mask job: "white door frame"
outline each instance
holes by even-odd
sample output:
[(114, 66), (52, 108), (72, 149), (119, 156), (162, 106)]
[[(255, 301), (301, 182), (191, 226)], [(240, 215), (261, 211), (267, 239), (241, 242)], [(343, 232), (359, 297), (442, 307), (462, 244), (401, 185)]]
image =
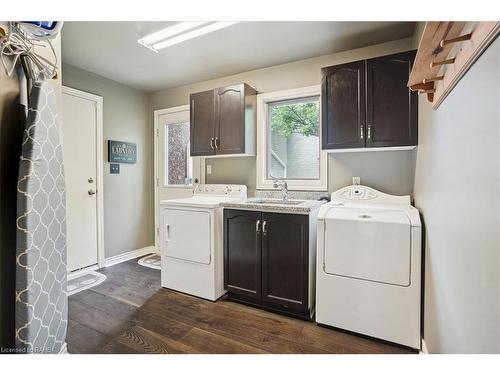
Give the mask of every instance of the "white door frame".
[(103, 177), (103, 164), (104, 160), (103, 145), (103, 97), (79, 90), (65, 86), (62, 86), (62, 93), (91, 101), (93, 102), (96, 108), (96, 188), (97, 210), (97, 252), (98, 268), (103, 268), (105, 265), (104, 238), (104, 214)]
[[(154, 208), (155, 246), (155, 250), (158, 254), (160, 252), (159, 245), (159, 229), (160, 225), (159, 220), (159, 202), (158, 198), (159, 176), (157, 155), (158, 151), (159, 127), (159, 119), (161, 115), (170, 114), (178, 112), (190, 111), (190, 105), (182, 105), (174, 107), (157, 110), (153, 111), (154, 125), (153, 133), (154, 143), (154, 178), (153, 182), (154, 190)], [(200, 158), (200, 168), (203, 172), (205, 169), (205, 162), (204, 158)], [(202, 172), (199, 183), (203, 184), (205, 181), (205, 176)], [(177, 188), (188, 188), (184, 185), (180, 185)], [(177, 186), (171, 186), (173, 189)]]

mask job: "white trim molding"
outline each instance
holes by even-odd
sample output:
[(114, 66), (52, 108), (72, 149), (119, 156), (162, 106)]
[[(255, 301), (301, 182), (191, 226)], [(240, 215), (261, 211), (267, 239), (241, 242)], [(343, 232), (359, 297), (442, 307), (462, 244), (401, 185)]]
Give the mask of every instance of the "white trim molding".
[(428, 350), (427, 346), (423, 338), (421, 340), (421, 347), (420, 354), (430, 354)]
[(94, 102), (96, 107), (96, 182), (97, 218), (97, 257), (99, 269), (100, 268), (104, 267), (105, 258), (104, 239), (104, 199), (103, 176), (103, 167), (105, 160), (103, 145), (103, 97), (83, 91), (72, 88), (66, 86), (62, 86), (62, 93), (85, 99)]
[[(268, 103), (285, 100), (314, 96), (318, 96), (321, 107), (321, 85), (311, 86), (287, 90), (265, 93), (257, 95), (257, 174), (256, 189), (273, 189), (273, 181), (267, 178), (267, 154), (268, 136), (267, 132), (268, 112), (267, 107)], [(287, 179), (288, 189), (291, 190), (327, 191), (327, 152), (321, 149), (321, 109), (320, 112), (320, 122), (319, 126), (320, 130), (319, 138), (320, 166), (320, 175), (319, 179), (307, 179), (301, 180)]]
[(105, 267), (109, 267), (135, 258), (147, 255), (152, 253), (156, 253), (155, 246), (148, 246), (143, 248), (135, 250), (130, 251), (125, 253), (110, 257), (105, 259)]

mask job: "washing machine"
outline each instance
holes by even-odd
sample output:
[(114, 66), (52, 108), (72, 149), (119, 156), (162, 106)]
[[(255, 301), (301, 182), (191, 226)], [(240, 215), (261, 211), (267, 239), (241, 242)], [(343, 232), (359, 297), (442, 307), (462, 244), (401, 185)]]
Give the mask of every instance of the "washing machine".
[(318, 215), (317, 236), (316, 319), (317, 323), (366, 335), (414, 348), (420, 349), (421, 343), (420, 327), (421, 313), (421, 224), (418, 210), (412, 206), (409, 196), (397, 196), (386, 194), (366, 186), (351, 185), (332, 193), (331, 202), (322, 206)]
[(204, 184), (196, 186), (193, 196), (188, 198), (165, 200), (160, 202), (160, 218), (161, 286), (213, 301), (225, 294), (223, 283), (223, 208), (219, 205), (223, 202), (246, 200), (247, 196), (247, 187), (242, 185)]

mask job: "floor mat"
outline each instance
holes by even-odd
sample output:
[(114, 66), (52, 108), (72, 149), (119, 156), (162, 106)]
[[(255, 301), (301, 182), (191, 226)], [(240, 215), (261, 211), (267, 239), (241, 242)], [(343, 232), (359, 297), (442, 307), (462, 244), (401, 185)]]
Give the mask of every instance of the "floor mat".
[(89, 271), (89, 272), (77, 277), (73, 278), (68, 278), (67, 285), (67, 291), (68, 295), (72, 295), (79, 292), (90, 288), (96, 286), (100, 284), (106, 280), (106, 276), (102, 274), (95, 271)]
[(161, 268), (161, 258), (159, 254), (151, 254), (149, 255), (144, 257), (140, 259), (139, 258), (138, 264), (147, 267), (160, 270)]

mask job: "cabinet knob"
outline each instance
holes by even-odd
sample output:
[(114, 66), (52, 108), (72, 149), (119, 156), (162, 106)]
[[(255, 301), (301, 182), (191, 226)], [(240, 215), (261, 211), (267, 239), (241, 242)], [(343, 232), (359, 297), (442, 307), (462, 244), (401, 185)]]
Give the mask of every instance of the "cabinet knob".
[(214, 138), (211, 138), (210, 141), (210, 143), (209, 143), (212, 150), (214, 149)]
[(214, 140), (215, 148), (215, 149), (219, 149), (219, 141), (218, 137), (215, 137), (215, 142)]
[(267, 221), (263, 221), (262, 228), (262, 232), (265, 236), (267, 233)]
[(371, 125), (368, 125), (367, 128), (367, 139), (370, 140), (371, 140)]
[(360, 139), (363, 140), (364, 138), (364, 127), (362, 124), (360, 127)]

